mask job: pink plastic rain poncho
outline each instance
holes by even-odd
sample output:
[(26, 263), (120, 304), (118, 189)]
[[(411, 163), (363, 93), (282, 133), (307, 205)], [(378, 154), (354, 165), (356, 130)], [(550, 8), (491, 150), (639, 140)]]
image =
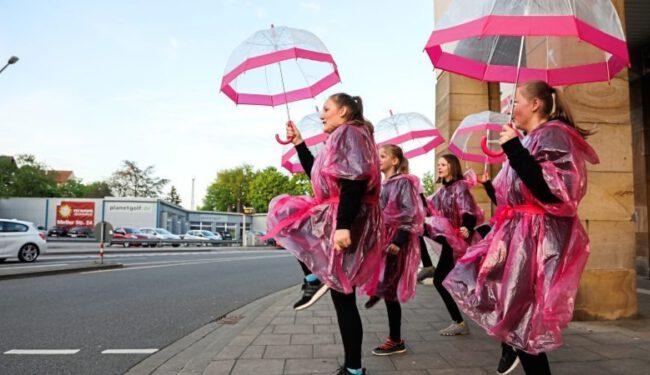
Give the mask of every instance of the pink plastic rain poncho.
[[(381, 212), (378, 204), (380, 189), (380, 177), (378, 153), (371, 133), (367, 126), (344, 124), (331, 133), (323, 150), (316, 156), (311, 173), (311, 181), (315, 197), (282, 195), (275, 198), (270, 202), (267, 223), (269, 235), (305, 264), (319, 279), (335, 290), (345, 293), (351, 293), (355, 285), (368, 294), (374, 292), (378, 274), (377, 270), (384, 258), (384, 251), (380, 247)], [(339, 179), (358, 180), (367, 180), (367, 187), (360, 210), (351, 229), (352, 246), (342, 252), (337, 252), (333, 246), (340, 191)]]
[(448, 186), (442, 186), (431, 196), (427, 198), (428, 209), (433, 215), (426, 218), (425, 227), (426, 233), (430, 238), (434, 239), (439, 236), (444, 236), (449, 246), (453, 249), (454, 259), (461, 257), (465, 252), (470, 244), (478, 242), (481, 238), (479, 234), (475, 232), (469, 240), (465, 240), (461, 235), (459, 231), (462, 223), (462, 216), (465, 214), (470, 214), (476, 217), (476, 226), (480, 225), (484, 220), (484, 214), (481, 208), (477, 204), (470, 190), (477, 183), (476, 174), (470, 170), (465, 173), (465, 179), (457, 181)]
[(380, 281), (375, 295), (390, 301), (406, 302), (415, 296), (417, 281), (417, 273), (420, 260), (420, 248), (419, 237), (423, 232), (423, 226), (425, 214), (423, 205), (420, 195), (421, 190), (419, 178), (409, 174), (398, 174), (383, 182), (380, 198), (380, 205), (382, 212), (384, 229), (382, 234), (381, 249), (386, 250), (397, 234), (398, 230), (409, 231), (408, 240), (396, 255), (387, 255), (383, 269), (380, 273)]
[(578, 204), (587, 191), (586, 161), (598, 164), (598, 158), (594, 151), (577, 132), (558, 121), (552, 121), (538, 126), (522, 143), (540, 164), (544, 177), (551, 191), (562, 202), (551, 204), (539, 202), (527, 188), (507, 162), (494, 180), (498, 207), (492, 230), (485, 240), (469, 248), (465, 256), (457, 261), (456, 266), (444, 281), (445, 286), (463, 310), (491, 335), (516, 348), (532, 354), (548, 351), (562, 345), (561, 331), (571, 319), (577, 287), (589, 253), (588, 237), (577, 216)]

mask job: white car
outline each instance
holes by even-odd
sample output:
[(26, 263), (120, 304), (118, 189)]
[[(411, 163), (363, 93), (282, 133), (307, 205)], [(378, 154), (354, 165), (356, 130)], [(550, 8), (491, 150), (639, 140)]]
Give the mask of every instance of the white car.
[[(202, 243), (196, 243), (196, 245), (201, 246), (206, 246), (209, 244), (214, 245), (218, 245), (218, 241), (222, 241), (222, 238), (220, 234), (211, 232), (206, 230), (189, 230), (183, 237), (184, 240), (198, 240), (205, 241)], [(187, 247), (191, 244), (186, 244)]]
[(39, 255), (47, 252), (46, 236), (42, 232), (38, 231), (32, 223), (18, 220), (0, 219), (0, 262), (4, 262), (8, 258), (17, 258), (22, 262), (32, 262), (36, 260)]
[[(154, 228), (149, 227), (145, 228), (140, 228), (140, 232), (150, 235), (153, 238), (160, 240), (160, 244), (167, 243), (163, 240), (181, 240), (181, 237), (170, 232), (163, 228)], [(179, 247), (181, 243), (171, 242), (172, 247)]]

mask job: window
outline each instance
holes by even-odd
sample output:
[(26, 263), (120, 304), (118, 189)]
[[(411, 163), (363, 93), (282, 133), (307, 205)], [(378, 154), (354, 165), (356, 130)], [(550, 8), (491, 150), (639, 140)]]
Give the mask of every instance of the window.
[(18, 223), (12, 222), (0, 222), (0, 232), (27, 232), (29, 228), (26, 225)]

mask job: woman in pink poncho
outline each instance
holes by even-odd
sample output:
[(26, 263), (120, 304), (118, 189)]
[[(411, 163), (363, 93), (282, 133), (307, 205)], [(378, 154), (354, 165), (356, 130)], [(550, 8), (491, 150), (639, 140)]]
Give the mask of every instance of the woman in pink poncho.
[(383, 217), (383, 226), (381, 246), (388, 253), (375, 294), (366, 302), (365, 307), (370, 308), (383, 298), (385, 302), (389, 324), (389, 336), (385, 342), (372, 350), (373, 355), (383, 356), (406, 352), (405, 342), (401, 337), (401, 304), (415, 297), (417, 269), (420, 261), (420, 248), (419, 236), (423, 233), (424, 206), (420, 196), (421, 190), (419, 178), (409, 173), (408, 159), (404, 157), (402, 149), (396, 145), (388, 144), (379, 148), (380, 169), (384, 175), (380, 197), (380, 205)]
[(321, 114), (325, 132), (330, 134), (325, 146), (315, 159), (304, 144), (299, 133), (290, 123), (287, 127), (287, 136), (292, 137), (304, 169), (310, 176), (315, 197), (281, 195), (270, 201), (267, 223), (269, 234), (302, 262), (322, 282), (330, 288), (345, 351), (345, 363), (338, 374), (364, 374), (361, 364), (362, 324), (356, 304), (355, 288), (370, 294), (374, 292), (378, 276), (377, 270), (383, 261), (385, 252), (380, 247), (381, 212), (379, 207), (380, 179), (378, 153), (373, 137), (372, 125), (364, 120), (361, 98), (341, 93), (333, 95), (326, 101)]
[(459, 159), (455, 155), (447, 154), (439, 158), (437, 165), (438, 180), (442, 185), (427, 201), (429, 208), (434, 214), (426, 219), (426, 232), (430, 238), (442, 245), (439, 262), (434, 272), (434, 285), (443, 300), (453, 322), (446, 328), (440, 331), (441, 335), (447, 336), (464, 335), (469, 333), (469, 329), (452, 297), (442, 283), (454, 266), (456, 259), (463, 255), (470, 243), (478, 242), (480, 235), (474, 231), (475, 226), (483, 221), (484, 215), (470, 191), (471, 187), (476, 184), (475, 174), (471, 172), (467, 173), (467, 178), (463, 174)]
[(516, 126), (527, 134), (523, 141), (519, 140), (514, 130), (506, 125), (501, 134), (500, 142), (509, 159), (493, 182), (497, 204), (492, 232), (481, 242), (469, 248), (444, 283), (464, 311), (490, 334), (504, 343), (498, 373), (507, 374), (521, 362), (527, 374), (537, 373), (551, 374), (545, 352), (562, 346), (561, 330), (566, 327), (572, 316), (578, 283), (588, 257), (588, 237), (577, 216), (577, 208), (587, 189), (586, 162), (597, 163), (598, 158), (594, 151), (583, 139), (590, 133), (577, 127), (556, 90), (542, 81), (529, 81), (517, 89), (514, 117)]

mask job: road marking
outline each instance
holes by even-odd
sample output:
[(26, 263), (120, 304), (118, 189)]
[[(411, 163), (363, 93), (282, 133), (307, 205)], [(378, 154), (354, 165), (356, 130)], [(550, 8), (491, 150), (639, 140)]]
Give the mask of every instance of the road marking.
[(34, 268), (44, 267), (61, 266), (66, 266), (69, 264), (65, 264), (60, 263), (56, 264), (48, 264), (40, 265), (24, 266), (20, 266), (8, 267), (5, 269), (15, 269)]
[(72, 355), (78, 353), (80, 349), (56, 350), (29, 350), (14, 349), (3, 353), (5, 354), (22, 355)]
[(93, 274), (111, 272), (115, 272), (135, 270), (148, 269), (169, 267), (185, 265), (204, 264), (227, 262), (241, 260), (251, 260), (272, 258), (276, 258), (287, 257), (292, 256), (289, 254), (284, 254), (280, 255), (266, 256), (244, 257), (239, 257), (227, 258), (215, 260), (204, 260), (184, 261), (180, 261), (170, 264), (166, 264), (147, 266), (133, 267), (129, 267), (127, 263), (125, 267), (121, 268), (93, 271), (82, 272), (81, 274)]
[(644, 289), (637, 288), (637, 293), (646, 294), (646, 295), (650, 295), (650, 290)]
[(109, 349), (101, 352), (101, 354), (150, 354), (154, 353), (158, 351), (158, 349)]

